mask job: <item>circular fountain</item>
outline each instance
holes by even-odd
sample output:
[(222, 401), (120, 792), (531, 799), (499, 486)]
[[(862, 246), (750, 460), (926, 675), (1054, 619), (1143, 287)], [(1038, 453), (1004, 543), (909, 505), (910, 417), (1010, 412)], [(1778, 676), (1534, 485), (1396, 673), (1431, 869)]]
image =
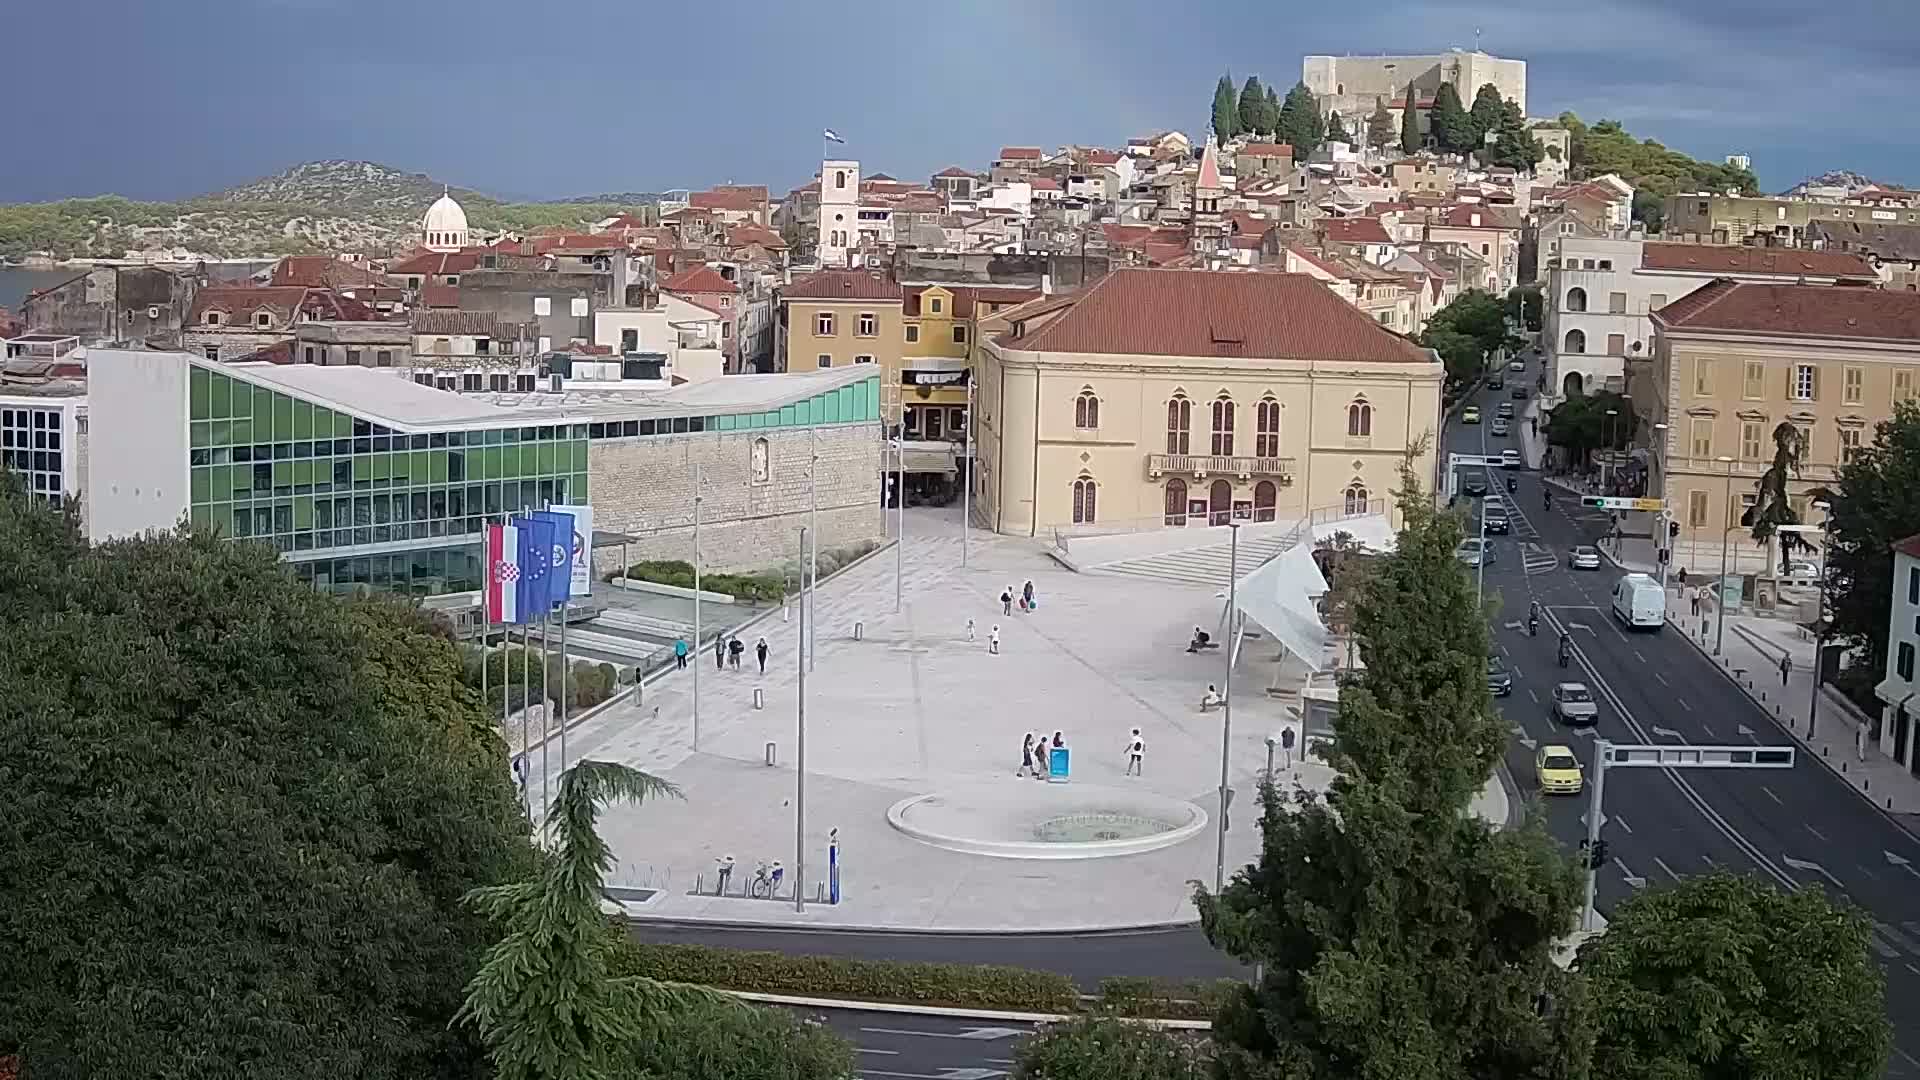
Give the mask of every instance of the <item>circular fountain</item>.
[(897, 830), (928, 845), (959, 852), (1007, 858), (1042, 859), (1083, 859), (1135, 854), (1174, 846), (1206, 828), (1207, 813), (1192, 803), (1137, 790), (1016, 781), (968, 788), (957, 788), (905, 798), (888, 809), (888, 822)]

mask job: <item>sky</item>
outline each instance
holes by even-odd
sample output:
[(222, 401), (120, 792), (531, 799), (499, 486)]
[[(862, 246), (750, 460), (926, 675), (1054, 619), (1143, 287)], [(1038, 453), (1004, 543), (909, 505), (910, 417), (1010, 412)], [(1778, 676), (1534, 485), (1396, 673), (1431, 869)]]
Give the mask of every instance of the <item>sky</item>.
[(1223, 71), (1291, 87), (1304, 54), (1436, 53), (1458, 45), (1528, 61), (1529, 114), (1619, 119), (1632, 131), (1709, 160), (1746, 152), (1768, 191), (1828, 169), (1852, 169), (1886, 182), (1920, 185), (1920, 140), (1912, 102), (1920, 82), (1920, 2), (1908, 0), (1676, 0), (1374, 0), (1366, 4), (1215, 0), (962, 0), (914, 5), (863, 0), (732, 0), (731, 4), (615, 0), (98, 0), (4, 5), (0, 20), (9, 41), (0, 201), (34, 201), (108, 192), (163, 200), (209, 192), (313, 159), (368, 159), (506, 197), (537, 198), (761, 182), (782, 193), (817, 172), (823, 127), (837, 130), (866, 171), (920, 178), (954, 163), (982, 169), (1002, 144), (1117, 144), (1165, 127), (1204, 132), (1214, 83)]

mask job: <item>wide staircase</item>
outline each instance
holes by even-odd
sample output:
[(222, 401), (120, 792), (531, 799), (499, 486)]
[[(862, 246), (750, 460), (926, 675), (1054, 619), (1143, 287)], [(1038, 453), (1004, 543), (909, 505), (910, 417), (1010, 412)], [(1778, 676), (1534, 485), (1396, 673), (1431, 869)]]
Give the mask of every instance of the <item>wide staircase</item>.
[(1236, 553), (1227, 530), (1220, 529), (1218, 542), (1185, 549), (1126, 559), (1086, 568), (1089, 572), (1147, 578), (1183, 584), (1226, 588), (1236, 565), (1241, 576), (1292, 548), (1302, 533), (1295, 531), (1243, 537)]

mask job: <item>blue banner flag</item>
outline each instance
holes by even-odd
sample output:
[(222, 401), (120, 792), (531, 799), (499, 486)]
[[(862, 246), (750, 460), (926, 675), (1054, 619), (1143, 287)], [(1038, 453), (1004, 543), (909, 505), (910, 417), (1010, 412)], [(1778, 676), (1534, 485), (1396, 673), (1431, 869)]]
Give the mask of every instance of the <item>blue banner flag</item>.
[(546, 522), (552, 531), (548, 549), (548, 563), (546, 581), (548, 588), (546, 605), (549, 610), (562, 605), (569, 599), (571, 589), (574, 533), (574, 520), (571, 514), (550, 510), (533, 512), (530, 516), (537, 520)]
[(543, 622), (552, 609), (550, 604), (554, 531), (552, 523), (536, 515), (516, 519), (520, 541), (519, 611), (522, 623)]

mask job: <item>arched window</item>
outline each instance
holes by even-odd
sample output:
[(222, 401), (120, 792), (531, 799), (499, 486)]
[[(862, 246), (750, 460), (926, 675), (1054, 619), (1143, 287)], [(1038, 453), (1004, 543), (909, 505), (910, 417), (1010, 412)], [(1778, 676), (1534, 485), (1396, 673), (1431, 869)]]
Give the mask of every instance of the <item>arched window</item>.
[(1563, 352), (1575, 354), (1584, 353), (1586, 345), (1584, 332), (1579, 329), (1571, 329), (1566, 334)]
[(1279, 456), (1280, 402), (1269, 396), (1256, 404), (1256, 431), (1255, 456), (1262, 458), (1274, 458)]
[(1568, 291), (1566, 299), (1566, 310), (1570, 312), (1587, 312), (1587, 296), (1584, 288), (1575, 286)]
[(1187, 522), (1187, 503), (1188, 489), (1185, 480), (1176, 477), (1168, 480), (1165, 489), (1165, 524), (1169, 526), (1184, 526)]
[(1190, 453), (1191, 403), (1185, 396), (1177, 394), (1167, 402), (1167, 454), (1172, 455), (1185, 455)]
[(770, 449), (769, 440), (763, 436), (753, 439), (750, 451), (750, 462), (753, 484), (764, 484), (770, 481)]
[(1363, 398), (1358, 398), (1349, 405), (1347, 412), (1347, 433), (1349, 437), (1371, 437), (1372, 406)]
[(1212, 403), (1212, 420), (1211, 451), (1212, 455), (1222, 455), (1231, 456), (1234, 452), (1234, 439), (1235, 405), (1229, 396), (1223, 394)]
[(1092, 477), (1084, 474), (1073, 482), (1073, 492), (1072, 521), (1076, 524), (1092, 523), (1096, 521), (1096, 507), (1097, 485)]
[(1273, 522), (1276, 518), (1277, 486), (1271, 481), (1263, 480), (1256, 484), (1254, 491), (1254, 521), (1259, 522)]
[(836, 179), (835, 184), (837, 189), (843, 189), (846, 187), (847, 175), (843, 169), (842, 171), (836, 171)]
[(1344, 495), (1344, 509), (1346, 514), (1350, 516), (1357, 516), (1367, 513), (1370, 501), (1369, 491), (1360, 480), (1356, 479), (1347, 486)]
[(1089, 386), (1081, 391), (1075, 400), (1075, 425), (1077, 429), (1088, 430), (1097, 429), (1099, 425), (1099, 400)]

